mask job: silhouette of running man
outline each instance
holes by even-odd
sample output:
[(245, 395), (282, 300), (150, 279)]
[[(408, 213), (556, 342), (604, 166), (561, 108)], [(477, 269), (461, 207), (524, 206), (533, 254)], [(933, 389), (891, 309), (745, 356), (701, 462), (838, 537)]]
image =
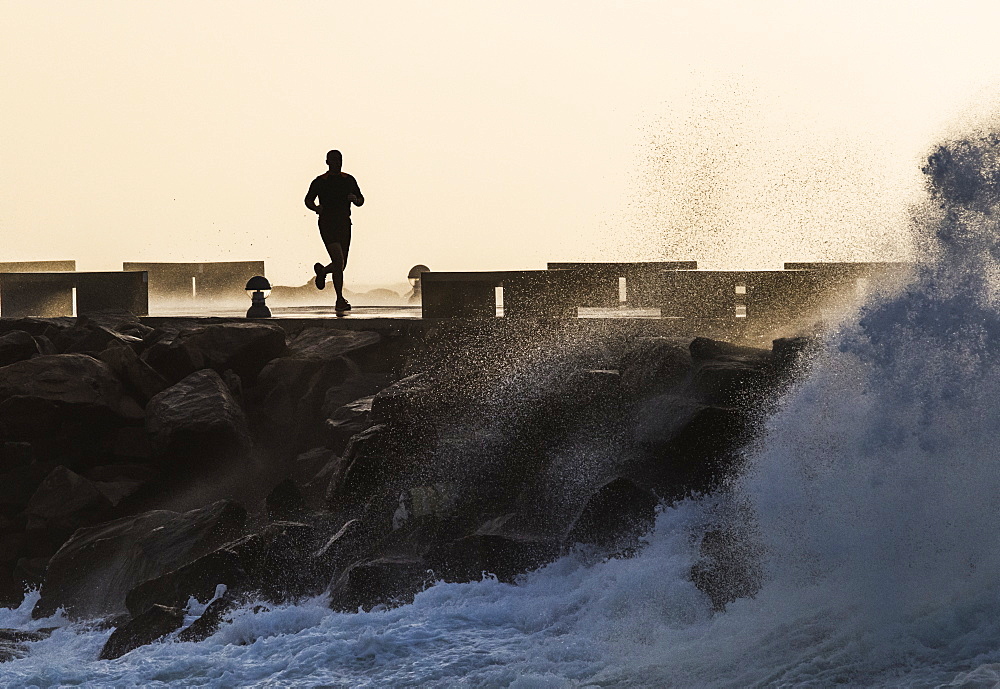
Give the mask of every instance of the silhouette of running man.
[(344, 270), (346, 266), (351, 238), (351, 203), (360, 207), (365, 202), (355, 177), (342, 171), (342, 153), (336, 149), (327, 153), (326, 160), (329, 170), (312, 181), (304, 200), (305, 206), (318, 214), (319, 230), (332, 262), (326, 266), (321, 263), (314, 264), (315, 282), (318, 289), (324, 289), (326, 282), (326, 276), (330, 274), (337, 296), (335, 310), (347, 311), (352, 308), (343, 296)]

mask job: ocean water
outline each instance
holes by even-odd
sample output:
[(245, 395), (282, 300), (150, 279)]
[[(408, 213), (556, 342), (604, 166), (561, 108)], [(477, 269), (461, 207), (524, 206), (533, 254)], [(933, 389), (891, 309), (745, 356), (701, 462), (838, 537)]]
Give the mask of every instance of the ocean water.
[[(927, 164), (928, 203), (916, 213), (913, 228), (922, 256), (912, 281), (896, 293), (879, 295), (827, 337), (818, 359), (770, 420), (749, 456), (748, 470), (723, 494), (664, 507), (635, 557), (609, 560), (578, 552), (507, 585), (490, 578), (475, 583), (432, 585), (407, 606), (352, 614), (332, 613), (321, 598), (290, 605), (248, 606), (235, 612), (213, 637), (199, 643), (164, 642), (141, 648), (115, 661), (95, 660), (109, 633), (56, 619), (30, 621), (34, 593), (17, 609), (0, 611), (0, 627), (59, 627), (50, 638), (31, 644), (28, 657), (0, 665), (3, 686), (103, 686), (566, 687), (748, 687), (755, 686), (1000, 687), (1000, 403), (1000, 139), (987, 133), (940, 146)], [(760, 591), (717, 612), (688, 579), (702, 533), (737, 520), (761, 571)], [(191, 603), (192, 616), (204, 603)]]

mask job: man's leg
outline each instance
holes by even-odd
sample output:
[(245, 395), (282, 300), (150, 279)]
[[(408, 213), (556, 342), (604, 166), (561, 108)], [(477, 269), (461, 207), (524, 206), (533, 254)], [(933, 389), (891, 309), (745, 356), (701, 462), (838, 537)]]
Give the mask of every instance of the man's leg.
[(334, 283), (337, 294), (337, 303), (348, 311), (351, 307), (342, 294), (344, 278), (344, 271), (346, 267), (351, 240), (350, 225), (345, 228), (341, 228), (333, 242), (328, 243), (328, 250), (333, 260), (328, 268)]
[(348, 228), (348, 231), (338, 233), (337, 237), (330, 242), (339, 244), (341, 260), (341, 272), (347, 269), (346, 268), (351, 241), (351, 235)]
[(343, 296), (344, 270), (348, 250), (350, 243), (350, 224), (341, 220), (334, 221), (321, 216), (320, 226), (322, 239), (331, 259), (331, 263), (325, 267), (317, 266), (317, 274), (322, 269), (325, 278), (328, 274), (331, 278), (336, 292), (338, 305), (350, 308)]
[(344, 258), (342, 249), (339, 242), (331, 242), (327, 244), (327, 249), (331, 259), (331, 263), (326, 268), (326, 272), (330, 276), (339, 301), (343, 301), (344, 267)]

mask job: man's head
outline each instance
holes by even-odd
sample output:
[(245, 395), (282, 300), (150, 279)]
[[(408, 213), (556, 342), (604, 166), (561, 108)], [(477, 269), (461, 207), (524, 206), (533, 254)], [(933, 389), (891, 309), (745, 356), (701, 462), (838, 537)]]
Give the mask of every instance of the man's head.
[(342, 165), (342, 153), (338, 150), (330, 150), (326, 156), (326, 162), (330, 168), (339, 171)]

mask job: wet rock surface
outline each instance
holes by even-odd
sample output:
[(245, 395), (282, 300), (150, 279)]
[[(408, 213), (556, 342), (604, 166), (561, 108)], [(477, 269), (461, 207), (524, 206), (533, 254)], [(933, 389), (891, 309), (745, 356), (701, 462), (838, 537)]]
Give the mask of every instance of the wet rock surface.
[(76, 473), (64, 466), (57, 466), (45, 478), (28, 501), (25, 513), (28, 518), (27, 529), (63, 530), (71, 533), (77, 526), (92, 523), (108, 513), (113, 506), (109, 491), (113, 497), (116, 493), (107, 489), (108, 483), (102, 486)]
[(107, 364), (112, 371), (122, 382), (127, 390), (138, 400), (144, 404), (157, 394), (169, 387), (169, 383), (163, 376), (141, 359), (131, 347), (111, 346), (97, 354), (97, 358)]
[(0, 366), (4, 366), (24, 360), (43, 353), (40, 349), (35, 339), (26, 331), (14, 330), (0, 336)]
[(48, 565), (40, 599), (33, 610), (34, 617), (46, 617), (62, 606), (75, 620), (125, 613), (126, 594), (139, 584), (185, 565), (241, 534), (246, 518), (245, 510), (236, 502), (224, 501), (185, 513), (158, 510), (122, 518), (91, 527), (78, 529), (54, 555)]
[(0, 379), (0, 419), (5, 436), (37, 437), (69, 423), (102, 423), (116, 418), (136, 418), (141, 416), (141, 410), (135, 402), (126, 397), (121, 383), (106, 364), (90, 356), (82, 354), (57, 354), (20, 361), (3, 367)]
[[(62, 606), (72, 619), (110, 617), (116, 629), (101, 655), (110, 659), (165, 637), (196, 641), (212, 634), (234, 608), (250, 600), (280, 601), (325, 593), (338, 611), (404, 603), (433, 581), (471, 581), (487, 573), (509, 582), (581, 545), (614, 558), (633, 552), (661, 506), (689, 495), (721, 491), (742, 465), (742, 452), (792, 376), (806, 364), (815, 344), (805, 337), (780, 340), (767, 349), (709, 340), (595, 330), (588, 334), (552, 326), (433, 328), (421, 335), (318, 328), (287, 333), (272, 323), (180, 323), (154, 330), (130, 318), (0, 320), (0, 596), (17, 603), (24, 584), (41, 582), (35, 617), (49, 616)], [(752, 553), (736, 535), (708, 534), (692, 578), (718, 607), (753, 592)], [(191, 598), (211, 603), (195, 623), (183, 629), (184, 609)], [(0, 658), (8, 643), (0, 632)]]
[(146, 408), (146, 428), (154, 458), (162, 465), (218, 463), (231, 460), (247, 453), (251, 443), (243, 410), (234, 398), (230, 389), (215, 370), (205, 369), (191, 374), (152, 398)]
[(184, 642), (195, 642), (203, 640), (216, 632), (223, 621), (225, 615), (235, 608), (238, 604), (237, 599), (230, 595), (224, 594), (211, 602), (197, 619), (178, 634), (178, 640)]
[(27, 631), (15, 629), (0, 629), (0, 662), (6, 662), (26, 657), (30, 653), (28, 643), (44, 640), (51, 635), (52, 629), (45, 629), (37, 631)]
[(185, 614), (183, 609), (156, 605), (148, 609), (114, 631), (101, 651), (100, 659), (109, 660), (118, 658), (136, 648), (155, 642), (180, 628), (183, 624)]
[(351, 613), (361, 608), (368, 609), (380, 604), (401, 604), (411, 601), (415, 594), (433, 581), (433, 571), (422, 558), (410, 556), (386, 556), (353, 564), (333, 582), (329, 590), (331, 608)]
[(249, 323), (230, 323), (197, 328), (184, 329), (176, 333), (162, 337), (142, 355), (151, 367), (160, 371), (170, 380), (177, 381), (196, 371), (211, 369), (221, 374), (230, 369), (242, 378), (252, 380), (268, 362), (283, 353), (286, 347), (285, 334), (279, 327), (267, 324)]

